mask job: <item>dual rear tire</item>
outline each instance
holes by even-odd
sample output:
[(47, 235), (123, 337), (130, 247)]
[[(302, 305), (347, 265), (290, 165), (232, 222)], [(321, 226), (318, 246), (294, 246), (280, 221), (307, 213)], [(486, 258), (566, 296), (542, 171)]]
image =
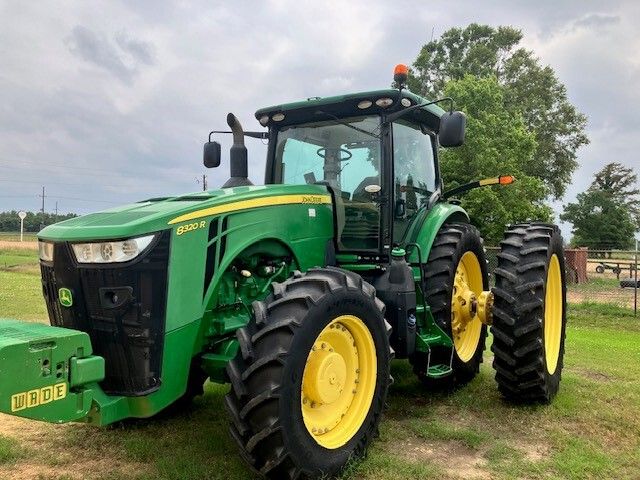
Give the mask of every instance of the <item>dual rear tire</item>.
[(496, 279), (493, 324), (492, 328), (495, 377), (500, 391), (507, 399), (519, 402), (536, 402), (549, 403), (558, 392), (563, 364), (566, 323), (566, 287), (563, 242), (559, 229), (556, 225), (537, 223), (513, 225), (504, 235), (495, 272)]

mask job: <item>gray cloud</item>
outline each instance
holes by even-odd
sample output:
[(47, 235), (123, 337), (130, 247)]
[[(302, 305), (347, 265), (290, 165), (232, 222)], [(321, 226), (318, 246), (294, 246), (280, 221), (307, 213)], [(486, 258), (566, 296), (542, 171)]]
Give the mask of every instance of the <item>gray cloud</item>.
[(574, 26), (579, 27), (592, 28), (596, 28), (606, 26), (610, 26), (615, 25), (620, 23), (620, 16), (616, 15), (605, 14), (597, 13), (592, 13), (594, 14), (589, 14), (579, 19), (574, 22)]
[[(39, 209), (37, 194), (43, 183), (51, 196), (80, 198), (84, 201), (60, 199), (60, 210), (85, 212), (105, 207), (102, 201), (121, 203), (154, 196), (198, 190), (195, 178), (206, 172), (213, 187), (222, 184), (228, 175), (228, 160), (219, 169), (204, 171), (200, 163), (202, 143), (210, 130), (225, 126), (225, 114), (233, 110), (247, 129), (260, 128), (252, 115), (258, 107), (309, 98), (389, 86), (393, 65), (400, 62), (411, 63), (434, 29), (435, 37), (452, 26), (463, 26), (471, 22), (515, 25), (523, 30), (525, 44), (557, 72), (573, 102), (588, 115), (591, 144), (579, 152), (580, 167), (562, 204), (570, 201), (591, 182), (592, 175), (604, 163), (615, 160), (637, 168), (640, 148), (640, 91), (634, 86), (640, 73), (640, 42), (635, 21), (640, 15), (640, 5), (630, 0), (609, 0), (605, 11), (600, 2), (580, 0), (524, 2), (492, 0), (479, 9), (475, 1), (446, 2), (437, 0), (425, 7), (422, 0), (355, 0), (351, 2), (298, 0), (212, 2), (208, 0), (175, 3), (144, 0), (137, 2), (110, 2), (102, 5), (100, 16), (88, 2), (69, 2), (48, 10), (28, 2), (7, 2), (0, 10), (0, 208)], [(250, 175), (256, 183), (263, 180), (265, 148), (259, 141), (249, 141)], [(230, 139), (221, 138), (226, 152)]]
[(138, 72), (141, 64), (148, 65), (153, 65), (155, 60), (153, 47), (149, 43), (132, 38), (125, 32), (119, 32), (115, 37), (115, 42), (110, 40), (105, 34), (97, 33), (86, 27), (79, 25), (74, 27), (67, 41), (69, 50), (83, 60), (108, 71), (125, 83), (130, 84)]
[(147, 65), (152, 65), (156, 63), (154, 47), (149, 43), (132, 38), (125, 32), (119, 32), (115, 37), (116, 42), (123, 51), (127, 52), (138, 62)]

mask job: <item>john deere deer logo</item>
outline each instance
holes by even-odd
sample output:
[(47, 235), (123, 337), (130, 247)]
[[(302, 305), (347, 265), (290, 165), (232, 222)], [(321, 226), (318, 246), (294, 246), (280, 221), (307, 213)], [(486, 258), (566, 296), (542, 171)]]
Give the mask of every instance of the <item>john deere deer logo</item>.
[(62, 306), (67, 307), (71, 307), (73, 304), (73, 299), (72, 292), (67, 288), (60, 288), (59, 291), (59, 301)]

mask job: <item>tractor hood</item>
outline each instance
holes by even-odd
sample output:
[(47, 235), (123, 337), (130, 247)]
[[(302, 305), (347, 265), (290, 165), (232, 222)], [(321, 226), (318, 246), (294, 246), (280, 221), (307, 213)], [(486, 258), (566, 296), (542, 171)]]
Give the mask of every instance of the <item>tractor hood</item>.
[(56, 241), (75, 241), (121, 239), (164, 230), (191, 221), (196, 218), (202, 219), (231, 211), (238, 211), (270, 205), (293, 203), (331, 203), (326, 187), (319, 185), (267, 185), (265, 186), (246, 186), (200, 192), (173, 197), (155, 198), (120, 207), (67, 220), (45, 228), (38, 235), (40, 239)]

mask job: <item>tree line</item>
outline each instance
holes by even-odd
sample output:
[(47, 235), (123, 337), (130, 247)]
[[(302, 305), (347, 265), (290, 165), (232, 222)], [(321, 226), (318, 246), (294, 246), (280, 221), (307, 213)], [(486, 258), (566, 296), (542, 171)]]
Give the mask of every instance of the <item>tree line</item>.
[[(26, 212), (27, 214), (24, 220), (24, 232), (37, 232), (43, 227), (78, 216), (72, 213), (56, 215), (51, 213), (31, 212)], [(20, 231), (20, 219), (18, 216), (18, 211), (14, 210), (10, 211), (0, 212), (0, 232), (16, 232)]]

